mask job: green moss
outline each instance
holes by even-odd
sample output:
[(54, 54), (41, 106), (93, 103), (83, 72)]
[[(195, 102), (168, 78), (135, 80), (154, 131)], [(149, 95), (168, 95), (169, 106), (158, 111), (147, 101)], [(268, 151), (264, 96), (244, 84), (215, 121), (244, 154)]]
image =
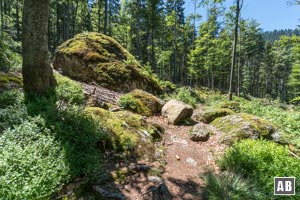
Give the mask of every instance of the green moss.
[(22, 79), (14, 75), (10, 74), (2, 73), (0, 71), (0, 91), (3, 91), (15, 88), (19, 88), (19, 87), (23, 86), (23, 82)]
[(241, 110), (240, 105), (240, 103), (239, 102), (231, 101), (228, 101), (224, 102), (220, 104), (220, 108), (227, 108), (236, 112), (239, 112)]
[(0, 82), (7, 83), (11, 82), (11, 81), (16, 83), (20, 85), (21, 85), (23, 84), (22, 79), (14, 75), (8, 74), (0, 73)]
[(162, 107), (161, 100), (149, 93), (136, 89), (129, 93), (121, 96), (119, 100), (119, 105), (124, 108), (132, 111), (145, 116), (150, 116), (154, 114), (160, 113)]
[(197, 121), (201, 121), (205, 123), (209, 123), (216, 119), (216, 118), (223, 117), (225, 116), (234, 114), (235, 113), (231, 110), (226, 108), (221, 108), (219, 109), (212, 109), (205, 111), (204, 112), (199, 114), (195, 116), (195, 118)]
[(211, 124), (213, 125), (220, 130), (224, 132), (222, 136), (220, 141), (229, 144), (231, 144), (242, 139), (248, 138), (255, 139), (261, 138), (272, 139), (271, 134), (272, 134), (276, 132), (275, 127), (268, 121), (258, 117), (244, 113), (241, 113), (233, 115), (215, 119)]
[(127, 95), (122, 95), (119, 100), (119, 105), (124, 108), (140, 114), (145, 116), (149, 116), (151, 115), (151, 111), (145, 106), (144, 106), (140, 100), (136, 99), (130, 94), (125, 94)]
[(82, 33), (77, 35), (73, 38), (65, 42), (58, 48), (53, 65), (55, 69), (62, 70), (67, 75), (82, 81), (94, 81), (98, 84), (109, 89), (120, 91), (129, 91), (136, 88), (139, 88), (151, 91), (154, 93), (161, 93), (162, 89), (159, 84), (157, 78), (146, 73), (146, 69), (141, 66), (127, 50), (123, 48), (120, 44), (111, 37), (98, 33)]
[(152, 159), (152, 157), (154, 150), (154, 146), (149, 137), (142, 137), (142, 133), (147, 132), (148, 128), (148, 124), (143, 120), (142, 116), (126, 111), (114, 112), (110, 112), (101, 108), (95, 107), (89, 107), (85, 109), (86, 113), (90, 114), (97, 119), (105, 131), (110, 133), (112, 137), (111, 136), (111, 140), (113, 147), (117, 150), (122, 151), (126, 151), (130, 150), (137, 154), (138, 156), (145, 157)]

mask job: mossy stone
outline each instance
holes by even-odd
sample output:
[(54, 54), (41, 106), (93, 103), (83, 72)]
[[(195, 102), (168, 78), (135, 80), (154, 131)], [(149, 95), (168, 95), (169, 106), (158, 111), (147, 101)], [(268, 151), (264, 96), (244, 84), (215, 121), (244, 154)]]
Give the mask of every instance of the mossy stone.
[(210, 109), (195, 115), (194, 117), (196, 121), (200, 121), (205, 123), (209, 123), (216, 119), (216, 118), (223, 117), (225, 116), (234, 114), (235, 113), (231, 110), (226, 108), (221, 108), (217, 109)]
[(150, 132), (152, 130), (150, 125), (146, 123), (144, 119), (141, 115), (135, 114), (128, 111), (111, 112), (101, 108), (95, 107), (87, 107), (85, 110), (86, 113), (92, 116), (98, 120), (100, 124), (107, 133), (111, 134), (111, 141), (114, 148), (119, 151), (130, 151), (134, 154), (140, 157), (150, 160), (154, 159), (155, 148)]
[(237, 114), (231, 115), (220, 118), (215, 119), (211, 124), (223, 132), (222, 136), (220, 138), (220, 142), (231, 145), (233, 143), (245, 138), (256, 139), (262, 138), (267, 139), (273, 139), (273, 136), (276, 136), (278, 133), (274, 125), (270, 122), (266, 120), (249, 114), (243, 113), (239, 113)]
[(137, 88), (149, 91), (155, 94), (162, 94), (162, 89), (159, 83), (158, 79), (149, 75), (143, 67), (135, 60), (133, 56), (114, 39), (101, 33), (95, 33), (82, 33), (77, 35), (73, 38), (68, 40), (58, 47), (55, 56), (53, 64), (54, 68), (73, 78), (87, 83), (94, 82), (103, 87), (116, 91), (128, 92)]
[(220, 106), (220, 108), (227, 108), (236, 112), (239, 112), (241, 110), (240, 105), (240, 103), (235, 101), (225, 101), (227, 102), (223, 102)]
[(119, 105), (127, 109), (142, 115), (145, 116), (150, 116), (155, 114), (159, 114), (161, 111), (163, 104), (162, 100), (161, 100), (155, 96), (147, 92), (137, 89), (135, 89), (129, 93), (122, 96), (121, 96), (119, 101)]

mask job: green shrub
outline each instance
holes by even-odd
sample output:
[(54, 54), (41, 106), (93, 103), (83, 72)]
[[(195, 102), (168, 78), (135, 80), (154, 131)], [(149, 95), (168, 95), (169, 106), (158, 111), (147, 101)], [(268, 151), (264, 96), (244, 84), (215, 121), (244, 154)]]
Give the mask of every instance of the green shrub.
[(216, 174), (213, 172), (209, 171), (207, 172), (206, 172), (202, 175), (205, 182), (205, 186), (202, 193), (203, 199), (214, 200), (234, 200), (247, 199), (247, 200), (260, 198), (261, 194), (260, 193), (255, 191), (255, 187), (251, 182), (249, 179), (245, 179), (240, 175), (228, 172), (224, 172), (220, 174)]
[(65, 162), (66, 157), (65, 152), (61, 147), (58, 141), (51, 135), (51, 131), (45, 127), (45, 121), (39, 117), (35, 117), (28, 121), (25, 121), (14, 129), (9, 129), (3, 132), (0, 138), (0, 199), (49, 199), (51, 195), (61, 187), (63, 182), (69, 181), (69, 167), (67, 162)]
[(85, 98), (82, 88), (80, 84), (66, 77), (65, 77), (58, 74), (55, 76), (58, 84), (57, 85), (55, 91), (56, 89), (56, 95), (58, 99), (63, 100), (69, 103), (76, 104), (81, 104), (84, 102)]
[[(101, 159), (101, 154), (99, 146), (99, 141), (104, 142), (109, 141), (109, 135), (105, 133), (99, 125), (98, 121), (84, 114), (82, 106), (74, 105), (83, 102), (84, 98), (81, 86), (61, 76), (58, 80), (59, 85), (45, 96), (25, 95), (19, 91), (8, 91), (0, 94), (0, 198), (7, 199), (48, 199), (62, 187), (64, 183), (68, 182), (76, 177), (84, 175), (88, 176), (93, 174), (100, 169)], [(61, 102), (65, 102), (63, 109), (59, 108)]]
[(181, 101), (194, 107), (197, 103), (204, 102), (203, 99), (202, 99), (190, 88), (184, 87), (180, 87), (182, 88), (178, 88), (172, 96), (172, 98), (174, 98)]
[(23, 93), (22, 93), (18, 90), (7, 90), (9, 91), (4, 91), (4, 92), (0, 94), (0, 109), (12, 105), (19, 104), (24, 101), (24, 97)]
[(279, 127), (279, 131), (282, 135), (283, 142), (294, 143), (298, 146), (300, 147), (300, 141), (298, 145), (294, 140), (297, 140), (299, 137), (300, 124), (299, 122), (300, 116), (300, 112), (293, 112), (276, 107), (272, 105), (264, 105), (261, 101), (257, 100), (254, 100), (250, 101), (245, 101), (241, 106), (242, 111), (251, 114), (261, 117), (262, 117), (268, 120), (274, 124), (275, 126)]
[(131, 94), (125, 94), (120, 97), (118, 104), (125, 109), (127, 109), (133, 111), (133, 112), (141, 114), (146, 116), (150, 116), (151, 114), (151, 110), (144, 105), (142, 103), (139, 99), (134, 98)]
[(287, 177), (294, 176), (297, 180), (300, 175), (300, 160), (296, 158), (290, 156), (288, 148), (277, 144), (272, 142), (261, 140), (244, 140), (238, 143), (237, 143), (225, 152), (225, 154), (220, 163), (222, 169), (224, 169), (244, 174), (247, 177), (252, 178), (263, 193), (267, 196), (273, 196), (273, 180), (275, 176), (282, 177)]

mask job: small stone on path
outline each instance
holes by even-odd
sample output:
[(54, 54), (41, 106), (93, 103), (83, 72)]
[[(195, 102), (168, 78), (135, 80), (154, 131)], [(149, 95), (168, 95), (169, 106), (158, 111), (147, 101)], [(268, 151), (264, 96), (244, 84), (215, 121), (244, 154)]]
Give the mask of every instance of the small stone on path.
[(197, 164), (197, 163), (194, 159), (190, 158), (187, 158), (186, 161), (187, 163), (193, 166), (196, 166)]

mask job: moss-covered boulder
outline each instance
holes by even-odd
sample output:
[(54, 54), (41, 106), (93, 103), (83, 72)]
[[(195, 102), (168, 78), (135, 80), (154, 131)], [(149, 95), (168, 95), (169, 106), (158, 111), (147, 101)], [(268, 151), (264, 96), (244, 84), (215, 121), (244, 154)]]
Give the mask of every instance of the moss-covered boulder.
[(94, 82), (99, 85), (115, 91), (123, 91), (128, 92), (136, 88), (145, 90), (155, 94), (160, 94), (162, 91), (157, 79), (153, 78), (134, 58), (129, 52), (120, 45), (117, 41), (110, 37), (99, 33), (82, 33), (77, 35), (73, 38), (68, 40), (58, 47), (55, 56), (53, 64), (54, 68), (73, 78), (87, 83)]
[(105, 132), (111, 134), (111, 141), (113, 148), (119, 151), (130, 151), (140, 157), (150, 160), (154, 159), (155, 151), (155, 146), (153, 140), (156, 139), (156, 133), (158, 130), (156, 127), (149, 124), (145, 121), (143, 117), (137, 114), (134, 114), (128, 111), (111, 112), (101, 108), (95, 107), (87, 107), (85, 110), (86, 113), (91, 115), (97, 119), (103, 128)]
[(162, 108), (163, 104), (162, 100), (151, 94), (141, 90), (137, 89), (136, 89), (127, 94), (121, 96), (119, 100), (119, 105), (124, 108), (145, 116), (149, 116), (160, 113)]
[(22, 84), (22, 80), (21, 78), (17, 76), (12, 74), (2, 73), (0, 71), (0, 92), (4, 92), (2, 91), (13, 89), (22, 87), (23, 83)]
[(223, 117), (225, 116), (234, 114), (235, 113), (231, 110), (226, 108), (221, 108), (217, 109), (211, 109), (198, 113), (193, 116), (196, 121), (200, 121), (205, 123), (209, 123), (216, 119), (216, 118)]
[(243, 113), (236, 114), (227, 116), (220, 118), (215, 119), (211, 124), (223, 132), (220, 138), (219, 142), (231, 145), (232, 143), (246, 138), (253, 139), (257, 139), (261, 138), (273, 140), (278, 140), (278, 133), (276, 129), (272, 123), (266, 120), (249, 114)]
[(227, 101), (225, 102), (224, 102), (220, 104), (220, 108), (227, 108), (236, 112), (239, 112), (241, 110), (240, 105), (240, 103), (235, 101)]

